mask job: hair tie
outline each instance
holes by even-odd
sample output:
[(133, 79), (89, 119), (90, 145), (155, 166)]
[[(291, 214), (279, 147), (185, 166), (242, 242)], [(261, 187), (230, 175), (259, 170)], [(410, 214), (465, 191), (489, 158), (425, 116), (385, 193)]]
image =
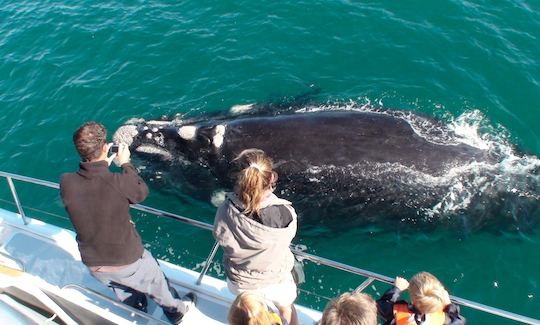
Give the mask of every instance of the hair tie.
[(256, 169), (260, 172), (264, 171), (263, 170), (263, 169), (259, 164), (255, 163), (252, 163), (248, 166), (251, 167), (252, 167)]

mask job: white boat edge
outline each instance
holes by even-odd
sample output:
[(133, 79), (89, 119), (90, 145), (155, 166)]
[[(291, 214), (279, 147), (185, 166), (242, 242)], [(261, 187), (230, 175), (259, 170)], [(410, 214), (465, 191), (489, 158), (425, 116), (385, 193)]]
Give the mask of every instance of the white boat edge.
[[(202, 280), (200, 286), (196, 283), (199, 276), (198, 272), (165, 261), (159, 260), (162, 269), (172, 283), (180, 293), (190, 291), (194, 291), (198, 296), (198, 306), (202, 304), (202, 307), (189, 312), (184, 318), (183, 324), (227, 324), (226, 314), (230, 305), (235, 297), (228, 289), (225, 281), (206, 275)], [(71, 256), (76, 262), (82, 264), (74, 232), (70, 230), (58, 227), (33, 218), (26, 217), (27, 224), (25, 225), (20, 215), (0, 208), (0, 233), (4, 234), (0, 243), (0, 250), (4, 255), (9, 254), (4, 248), (16, 233), (23, 233), (39, 239), (48, 241)], [(19, 277), (14, 278), (4, 275), (0, 276), (0, 291), (11, 285), (23, 284), (27, 285), (32, 282), (36, 286), (42, 290), (61, 296), (87, 310), (107, 319), (116, 324), (134, 324), (133, 320), (123, 318), (115, 313), (114, 305), (108, 305), (104, 308), (92, 303), (95, 299), (95, 295), (88, 295), (81, 291), (73, 288), (60, 287), (54, 284), (48, 283), (35, 274), (29, 273), (23, 273), (21, 282)], [(299, 317), (300, 324), (316, 324), (321, 316), (321, 312), (300, 305), (296, 305)], [(166, 323), (166, 319), (162, 315), (160, 308), (156, 308), (152, 316)], [(12, 259), (8, 267), (17, 268), (16, 259)], [(3, 238), (7, 232), (11, 232), (10, 238)], [(95, 291), (99, 289), (110, 289), (104, 288), (86, 288)]]

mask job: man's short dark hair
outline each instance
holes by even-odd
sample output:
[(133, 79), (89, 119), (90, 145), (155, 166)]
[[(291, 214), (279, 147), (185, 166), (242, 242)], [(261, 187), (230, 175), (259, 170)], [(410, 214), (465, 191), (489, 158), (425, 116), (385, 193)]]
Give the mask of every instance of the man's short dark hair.
[(106, 128), (101, 124), (93, 121), (85, 123), (77, 129), (73, 135), (73, 141), (76, 149), (82, 161), (90, 161), (99, 157), (104, 144), (106, 143)]

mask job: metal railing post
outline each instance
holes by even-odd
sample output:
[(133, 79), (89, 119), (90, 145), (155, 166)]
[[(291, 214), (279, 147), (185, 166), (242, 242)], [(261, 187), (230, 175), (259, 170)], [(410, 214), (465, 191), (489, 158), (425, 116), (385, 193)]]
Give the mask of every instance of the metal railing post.
[(199, 277), (196, 282), (196, 285), (200, 285), (204, 276), (207, 272), (210, 266), (210, 264), (214, 257), (216, 253), (219, 246), (218, 242), (216, 240), (215, 242), (211, 252), (210, 253), (200, 274)]
[(20, 215), (21, 215), (24, 225), (27, 225), (28, 223), (21, 204), (20, 203), (15, 187), (11, 178), (12, 177), (6, 177), (8, 183), (14, 200)]
[(367, 279), (354, 290), (354, 292), (356, 292), (360, 293), (372, 283), (372, 282), (376, 279), (372, 277), (368, 277)]

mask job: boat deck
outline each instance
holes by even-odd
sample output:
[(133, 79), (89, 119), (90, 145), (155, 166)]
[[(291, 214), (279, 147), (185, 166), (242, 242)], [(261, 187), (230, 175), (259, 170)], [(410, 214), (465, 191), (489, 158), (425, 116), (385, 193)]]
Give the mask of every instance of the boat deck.
[[(22, 225), (19, 215), (0, 208), (0, 252), (6, 259), (31, 277), (42, 280), (51, 286), (44, 289), (49, 296), (59, 295), (83, 301), (85, 306), (89, 304), (96, 306), (104, 312), (109, 312), (120, 317), (130, 323), (134, 321), (139, 324), (168, 323), (160, 308), (149, 298), (148, 316), (117, 302), (113, 292), (90, 275), (86, 267), (82, 264), (73, 232), (31, 219), (28, 225)], [(198, 296), (198, 301), (195, 309), (186, 314), (182, 324), (227, 324), (226, 317), (230, 304), (235, 298), (227, 289), (225, 281), (206, 276), (200, 285), (196, 284), (199, 273), (166, 262), (160, 261), (161, 268), (181, 295), (193, 290)], [(301, 324), (313, 324), (321, 317), (319, 312), (299, 306)], [(100, 323), (104, 320), (92, 319), (91, 313), (79, 312), (82, 316), (68, 308), (74, 316), (73, 318), (88, 323)], [(60, 299), (59, 305), (64, 306), (65, 302)]]

